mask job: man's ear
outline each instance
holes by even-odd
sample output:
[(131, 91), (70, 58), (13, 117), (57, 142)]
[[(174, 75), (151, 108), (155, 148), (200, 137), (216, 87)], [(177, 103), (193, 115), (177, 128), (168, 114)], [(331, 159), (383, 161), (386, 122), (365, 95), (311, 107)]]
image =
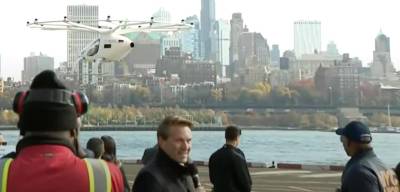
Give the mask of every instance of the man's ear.
[(71, 131), (71, 136), (74, 137), (78, 137), (81, 125), (82, 125), (81, 119), (79, 116), (76, 120), (78, 125), (78, 127), (72, 130)]
[(80, 117), (77, 118), (78, 129), (80, 129), (82, 125), (82, 122)]
[(70, 130), (70, 136), (76, 138), (78, 137), (78, 129), (74, 129)]
[(164, 143), (166, 141), (161, 137), (157, 137), (157, 143), (160, 148)]
[(160, 145), (160, 139), (162, 138), (158, 137), (157, 138), (157, 144)]

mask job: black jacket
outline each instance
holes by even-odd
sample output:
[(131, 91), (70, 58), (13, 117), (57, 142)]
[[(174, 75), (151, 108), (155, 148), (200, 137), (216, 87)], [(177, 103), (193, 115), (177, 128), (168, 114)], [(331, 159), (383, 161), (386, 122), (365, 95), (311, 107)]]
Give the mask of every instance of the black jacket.
[(392, 191), (391, 189), (395, 189), (394, 191), (399, 191), (399, 188), (397, 178), (393, 170), (387, 168), (375, 154), (372, 149), (368, 149), (370, 150), (363, 151), (352, 157), (346, 165), (342, 175), (342, 181), (341, 192), (381, 192)]
[(214, 192), (251, 192), (252, 181), (249, 172), (244, 154), (240, 149), (230, 145), (224, 145), (224, 146), (212, 154), (209, 160), (209, 174), (211, 183), (214, 185)]
[[(156, 144), (156, 145), (150, 148), (146, 148), (144, 152), (141, 160), (144, 165), (146, 165), (154, 159), (157, 153), (159, 146), (158, 148), (158, 144)], [(186, 165), (193, 179), (194, 184), (195, 188), (197, 188), (201, 185), (198, 173), (198, 170), (196, 166), (189, 157), (188, 160), (188, 164)]]
[(400, 163), (398, 163), (395, 169), (395, 172), (397, 176), (399, 181), (400, 181)]
[(122, 165), (119, 166), (123, 179), (124, 185), (124, 192), (128, 192), (130, 191), (130, 187), (127, 179), (125, 171)]
[(156, 145), (150, 148), (146, 148), (144, 152), (141, 160), (144, 165), (148, 164), (155, 156), (158, 150), (158, 145)]
[(141, 169), (136, 178), (132, 190), (134, 192), (195, 192), (193, 181), (191, 176), (190, 171), (187, 167), (181, 165), (177, 162), (171, 159), (163, 150), (159, 149), (154, 159), (148, 163), (145, 167)]

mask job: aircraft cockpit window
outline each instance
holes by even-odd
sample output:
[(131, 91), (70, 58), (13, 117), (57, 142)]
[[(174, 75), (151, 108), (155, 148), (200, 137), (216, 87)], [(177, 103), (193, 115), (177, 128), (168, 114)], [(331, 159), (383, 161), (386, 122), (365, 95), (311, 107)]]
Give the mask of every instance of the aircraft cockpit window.
[(89, 56), (93, 56), (97, 54), (99, 49), (100, 41), (100, 39), (97, 39), (91, 46), (91, 47), (88, 52), (87, 55)]
[(104, 44), (104, 48), (111, 48), (111, 44)]
[(118, 40), (119, 43), (123, 43), (125, 41), (123, 40)]

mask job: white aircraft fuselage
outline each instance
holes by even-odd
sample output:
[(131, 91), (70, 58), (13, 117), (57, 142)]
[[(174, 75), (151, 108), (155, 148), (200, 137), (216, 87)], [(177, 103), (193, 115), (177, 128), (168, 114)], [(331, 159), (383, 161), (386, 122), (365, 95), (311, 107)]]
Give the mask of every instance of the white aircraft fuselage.
[(133, 41), (126, 37), (122, 35), (110, 33), (100, 34), (99, 38), (93, 41), (85, 48), (81, 52), (81, 57), (87, 61), (92, 61), (100, 59), (106, 61), (120, 61), (129, 54), (129, 52), (133, 49), (134, 45)]

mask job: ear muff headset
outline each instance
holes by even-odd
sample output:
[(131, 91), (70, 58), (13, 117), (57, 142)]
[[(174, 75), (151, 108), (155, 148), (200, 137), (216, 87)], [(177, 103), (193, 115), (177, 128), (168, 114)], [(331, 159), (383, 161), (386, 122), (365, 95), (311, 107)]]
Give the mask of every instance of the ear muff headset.
[(67, 90), (61, 89), (35, 89), (33, 90), (18, 92), (15, 97), (13, 103), (13, 111), (20, 115), (23, 111), (25, 103), (34, 102), (44, 102), (60, 104), (65, 104), (69, 105), (74, 106), (78, 117), (86, 113), (88, 109), (89, 101), (86, 95), (80, 92), (76, 91), (72, 92)]

